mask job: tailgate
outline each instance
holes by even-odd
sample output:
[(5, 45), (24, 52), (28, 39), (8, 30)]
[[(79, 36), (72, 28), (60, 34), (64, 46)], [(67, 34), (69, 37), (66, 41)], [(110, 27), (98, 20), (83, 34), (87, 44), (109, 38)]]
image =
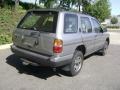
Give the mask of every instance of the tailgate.
[(30, 11), (32, 12), (28, 12), (20, 22), (17, 27), (17, 30), (14, 32), (13, 37), (13, 41), (15, 45), (28, 50), (43, 54), (52, 55), (53, 55), (53, 44), (56, 34), (56, 29), (58, 13), (57, 12), (49, 11)]
[[(14, 34), (13, 41), (16, 46), (26, 49), (32, 51), (43, 54), (52, 55), (53, 55), (53, 43), (55, 38), (55, 34), (49, 33), (41, 33), (37, 31), (32, 31), (20, 30), (16, 30)], [(33, 33), (35, 34), (32, 34)]]

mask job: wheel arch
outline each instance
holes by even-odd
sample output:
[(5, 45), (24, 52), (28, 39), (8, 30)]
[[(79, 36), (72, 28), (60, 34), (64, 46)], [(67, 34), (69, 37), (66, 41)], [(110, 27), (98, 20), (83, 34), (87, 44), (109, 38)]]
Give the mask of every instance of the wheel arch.
[(86, 52), (86, 48), (85, 45), (80, 45), (76, 47), (76, 51), (77, 50), (83, 51), (82, 52), (84, 56)]
[(109, 45), (110, 43), (110, 39), (108, 38), (110, 37), (106, 38), (106, 40), (108, 43)]

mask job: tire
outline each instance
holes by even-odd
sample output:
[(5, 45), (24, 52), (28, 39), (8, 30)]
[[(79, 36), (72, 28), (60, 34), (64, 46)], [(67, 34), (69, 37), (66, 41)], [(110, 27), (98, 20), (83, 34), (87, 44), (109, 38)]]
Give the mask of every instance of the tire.
[(76, 50), (73, 56), (72, 61), (72, 62), (69, 66), (70, 70), (69, 68), (68, 74), (71, 76), (74, 76), (78, 74), (81, 70), (83, 63), (83, 53), (80, 51)]
[(107, 54), (108, 45), (109, 45), (107, 41), (106, 41), (102, 50), (101, 51), (101, 55), (104, 56)]

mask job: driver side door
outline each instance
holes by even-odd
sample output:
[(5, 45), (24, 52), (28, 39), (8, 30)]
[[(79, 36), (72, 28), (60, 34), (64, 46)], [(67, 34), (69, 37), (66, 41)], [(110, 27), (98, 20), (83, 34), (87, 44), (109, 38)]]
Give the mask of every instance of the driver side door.
[(103, 48), (105, 42), (103, 41), (105, 41), (104, 38), (103, 32), (101, 32), (102, 29), (100, 23), (99, 24), (98, 20), (94, 19), (90, 20), (92, 21), (93, 28), (95, 36), (95, 43), (94, 41), (95, 49), (94, 47), (95, 51), (96, 51)]

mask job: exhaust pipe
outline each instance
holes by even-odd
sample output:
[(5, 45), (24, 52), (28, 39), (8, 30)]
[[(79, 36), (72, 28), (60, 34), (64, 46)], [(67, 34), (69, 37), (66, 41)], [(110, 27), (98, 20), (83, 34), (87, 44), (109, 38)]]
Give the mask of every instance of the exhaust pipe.
[(25, 59), (21, 58), (22, 62), (23, 60), (22, 64), (25, 65), (30, 65), (35, 66), (39, 66), (39, 64), (29, 61)]
[(26, 66), (30, 64), (30, 63), (23, 61), (22, 64)]

